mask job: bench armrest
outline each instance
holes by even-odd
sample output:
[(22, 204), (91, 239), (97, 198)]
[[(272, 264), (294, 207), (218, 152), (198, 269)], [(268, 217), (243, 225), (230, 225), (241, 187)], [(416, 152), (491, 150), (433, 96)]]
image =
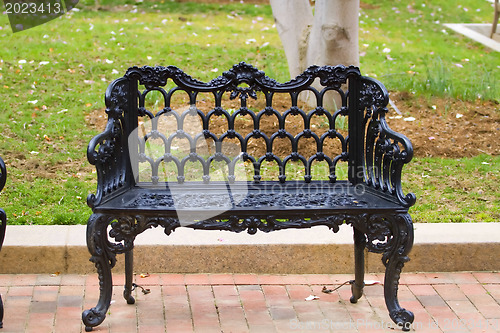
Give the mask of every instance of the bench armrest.
[(388, 111), (387, 106), (389, 99), (387, 91), (381, 83), (371, 78), (363, 77), (361, 88), (361, 107), (365, 110), (364, 119), (364, 128), (366, 129), (365, 144), (365, 149), (363, 165), (363, 177), (366, 184), (374, 188), (390, 194), (396, 198), (399, 203), (406, 207), (412, 206), (416, 202), (416, 197), (414, 193), (409, 193), (405, 195), (403, 192), (401, 179), (403, 166), (412, 160), (413, 154), (413, 147), (411, 141), (405, 136), (392, 130), (387, 123), (385, 116)]
[(4, 162), (2, 158), (0, 156), (0, 191), (3, 189), (6, 183), (7, 176), (6, 167)]
[(101, 203), (104, 199), (113, 197), (113, 194), (123, 188), (126, 188), (127, 182), (127, 175), (130, 163), (128, 159), (129, 154), (127, 148), (126, 142), (127, 138), (124, 127), (124, 114), (128, 107), (128, 80), (124, 78), (120, 78), (111, 83), (107, 90), (105, 95), (106, 111), (108, 118), (105, 130), (90, 140), (87, 150), (87, 158), (90, 163), (96, 167), (97, 175), (97, 190), (95, 194), (90, 194), (87, 198), (87, 204), (92, 208)]

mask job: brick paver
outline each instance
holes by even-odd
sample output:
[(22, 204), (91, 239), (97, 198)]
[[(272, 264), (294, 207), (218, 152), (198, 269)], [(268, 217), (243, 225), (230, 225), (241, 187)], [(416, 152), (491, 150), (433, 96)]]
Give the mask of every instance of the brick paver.
[[(122, 297), (124, 275), (117, 274), (114, 278), (113, 300), (106, 319), (95, 331), (100, 332), (204, 332), (259, 332), (396, 332), (385, 307), (382, 283), (365, 287), (365, 295), (355, 305), (349, 302), (350, 286), (346, 285), (331, 294), (321, 293), (323, 286), (332, 288), (354, 277), (350, 275), (312, 275), (196, 274), (153, 274), (143, 277), (136, 275), (135, 281), (152, 292), (144, 295), (139, 289), (134, 291), (135, 305), (128, 305)], [(399, 290), (399, 298), (401, 305), (413, 311), (416, 318), (412, 328), (416, 332), (434, 333), (461, 332), (500, 332), (500, 272), (459, 272), (455, 273), (414, 273), (402, 274)], [(81, 320), (81, 311), (95, 305), (99, 296), (98, 287), (99, 282), (96, 275), (28, 275), (0, 275), (0, 291), (3, 297), (5, 310), (4, 327), (0, 333), (33, 332), (61, 332), (65, 333), (84, 332)], [(365, 279), (383, 281), (383, 274), (367, 275)], [(310, 295), (317, 295), (320, 299), (309, 301), (304, 299)]]

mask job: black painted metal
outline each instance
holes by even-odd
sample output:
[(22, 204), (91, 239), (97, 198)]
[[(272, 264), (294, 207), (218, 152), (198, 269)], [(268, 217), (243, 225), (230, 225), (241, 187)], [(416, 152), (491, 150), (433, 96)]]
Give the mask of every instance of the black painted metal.
[[(6, 220), (6, 215), (4, 210), (0, 208), (0, 250), (1, 250), (3, 243), (5, 235), (7, 219)], [(7, 173), (5, 164), (2, 158), (0, 156), (0, 191), (2, 191), (5, 185), (7, 177)], [(0, 294), (0, 328), (3, 328), (3, 321), (4, 313), (3, 302)]]
[(133, 249), (128, 250), (130, 251), (125, 252), (125, 283), (123, 295), (128, 304), (133, 304), (135, 303), (135, 299), (131, 294), (133, 286)]
[(364, 286), (364, 265), (365, 261), (364, 256), (364, 252), (366, 245), (366, 238), (364, 233), (355, 227), (353, 229), (354, 246), (355, 254), (354, 258), (355, 260), (355, 279), (351, 286), (352, 295), (350, 299), (351, 303), (357, 303), (358, 299), (362, 297), (363, 290)]
[[(167, 235), (182, 225), (177, 215), (188, 212), (192, 222), (183, 225), (196, 229), (246, 231), (251, 234), (291, 228), (307, 228), (324, 224), (337, 233), (341, 224), (350, 224), (354, 229), (355, 257), (355, 281), (352, 286), (352, 303), (363, 295), (364, 249), (381, 254), (386, 269), (384, 290), (386, 302), (391, 318), (406, 330), (413, 320), (413, 313), (400, 307), (397, 298), (399, 276), (413, 243), (413, 229), (408, 210), (415, 202), (415, 194), (403, 194), (401, 183), (402, 167), (412, 159), (413, 151), (411, 143), (405, 136), (391, 130), (386, 122), (388, 95), (384, 86), (376, 80), (362, 76), (355, 66), (312, 66), (296, 78), (286, 83), (279, 83), (248, 64), (240, 63), (209, 83), (195, 80), (176, 67), (134, 67), (108, 87), (105, 98), (108, 117), (106, 129), (90, 141), (87, 154), (90, 163), (96, 166), (98, 179), (97, 193), (89, 196), (87, 201), (93, 212), (87, 226), (87, 243), (100, 278), (100, 296), (97, 306), (83, 312), (82, 317), (88, 331), (103, 321), (110, 303), (112, 290), (111, 269), (116, 263), (116, 254), (125, 253), (126, 279), (124, 296), (128, 303), (135, 303), (132, 295), (133, 245), (135, 237), (146, 229), (161, 226)], [(262, 165), (266, 160), (277, 164), (279, 173), (276, 180), (262, 181)], [(253, 181), (239, 180), (236, 165), (242, 161), (248, 162), (252, 168)], [(317, 162), (326, 162), (330, 170), (326, 179), (313, 179), (312, 166)], [(227, 168), (225, 181), (214, 181), (211, 167), (214, 162), (223, 162)], [(307, 111), (299, 105), (299, 93), (307, 91), (316, 99), (316, 106)], [(304, 172), (303, 180), (291, 180), (286, 165), (297, 161)], [(328, 111), (323, 105), (331, 90), (338, 95), (341, 104), (335, 111)], [(302, 118), (303, 129), (297, 134), (292, 134), (286, 125), (293, 115)], [(290, 141), (290, 152), (280, 157), (274, 149), (279, 138)], [(155, 112), (148, 104), (148, 97), (153, 91), (162, 97), (162, 107)], [(252, 129), (244, 133), (235, 127), (237, 117), (248, 116)], [(285, 94), (291, 103), (280, 112), (273, 102), (276, 94)], [(317, 148), (308, 156), (299, 149), (301, 141), (313, 139)], [(330, 156), (324, 151), (326, 139), (336, 140), (341, 150)], [(275, 127), (272, 133), (261, 128), (262, 118), (269, 115), (275, 117)], [(224, 118), (227, 128), (223, 133), (216, 133), (211, 124), (216, 116)], [(200, 181), (188, 181), (192, 166), (189, 162), (197, 162), (201, 167)], [(249, 141), (260, 138), (265, 147), (264, 154), (249, 150)], [(310, 125), (314, 116), (326, 117), (326, 129), (321, 130)], [(348, 162), (348, 179), (339, 179), (337, 172), (339, 162)], [(179, 106), (172, 102), (178, 93), (185, 94), (187, 107), (179, 113)], [(148, 151), (149, 142), (162, 142), (162, 151), (158, 157)], [(215, 149), (208, 154), (199, 150), (199, 143), (210, 139)], [(203, 112), (198, 106), (204, 95), (210, 96), (213, 106)], [(174, 179), (159, 172), (162, 164), (174, 165)], [(184, 154), (174, 151), (174, 142), (181, 139), (188, 143)], [(188, 117), (195, 117), (201, 124), (197, 131), (188, 128)], [(256, 110), (251, 105), (251, 99), (265, 99), (265, 108)], [(236, 141), (239, 154), (229, 153), (225, 145), (231, 140)], [(348, 117), (347, 132), (337, 127), (338, 118)], [(146, 180), (138, 170), (145, 165), (150, 170)], [(237, 107), (229, 111), (227, 107), (228, 100), (237, 101)], [(311, 86), (314, 80), (320, 81), (321, 89)], [(165, 121), (174, 127), (165, 130)], [(137, 129), (145, 129), (140, 135)]]

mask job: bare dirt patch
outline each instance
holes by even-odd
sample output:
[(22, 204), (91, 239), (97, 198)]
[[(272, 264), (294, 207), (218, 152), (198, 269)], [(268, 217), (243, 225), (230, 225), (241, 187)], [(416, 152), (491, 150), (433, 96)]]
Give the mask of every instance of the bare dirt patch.
[(24, 170), (23, 174), (24, 180), (29, 181), (39, 178), (53, 179), (57, 178), (59, 173), (62, 172), (76, 178), (80, 178), (84, 174), (92, 173), (92, 167), (90, 164), (86, 165), (82, 165), (82, 160), (73, 160), (69, 158), (65, 161), (58, 161), (54, 163), (38, 158), (37, 155), (26, 155), (22, 153), (14, 153), (6, 158), (9, 162), (9, 168), (12, 168), (20, 170)]
[(500, 155), (500, 111), (499, 104), (491, 101), (476, 101), (472, 102), (439, 98), (426, 99), (422, 97), (416, 98), (407, 93), (392, 93), (391, 98), (403, 115), (396, 118), (396, 112), (392, 111), (388, 116), (388, 123), (394, 130), (403, 133), (411, 139), (415, 150), (415, 156), (444, 157), (451, 158), (470, 157), (482, 154), (495, 155)]

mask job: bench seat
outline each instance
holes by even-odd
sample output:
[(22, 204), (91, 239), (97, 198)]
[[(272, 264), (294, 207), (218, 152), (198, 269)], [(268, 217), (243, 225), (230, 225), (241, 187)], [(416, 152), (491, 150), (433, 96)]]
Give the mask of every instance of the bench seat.
[(386, 196), (370, 188), (361, 185), (355, 186), (343, 180), (333, 184), (326, 181), (315, 181), (308, 183), (279, 183), (270, 181), (257, 184), (250, 183), (230, 184), (222, 182), (213, 182), (209, 184), (197, 183), (171, 184), (161, 186), (146, 184), (132, 188), (95, 208), (95, 212), (102, 213), (114, 213), (118, 211), (126, 213), (144, 213), (165, 214), (165, 216), (176, 216), (177, 212), (190, 214), (198, 220), (211, 211), (223, 211), (221, 218), (236, 213), (251, 216), (286, 216), (290, 214), (315, 215), (326, 215), (349, 211), (363, 212), (407, 210), (389, 196)]

